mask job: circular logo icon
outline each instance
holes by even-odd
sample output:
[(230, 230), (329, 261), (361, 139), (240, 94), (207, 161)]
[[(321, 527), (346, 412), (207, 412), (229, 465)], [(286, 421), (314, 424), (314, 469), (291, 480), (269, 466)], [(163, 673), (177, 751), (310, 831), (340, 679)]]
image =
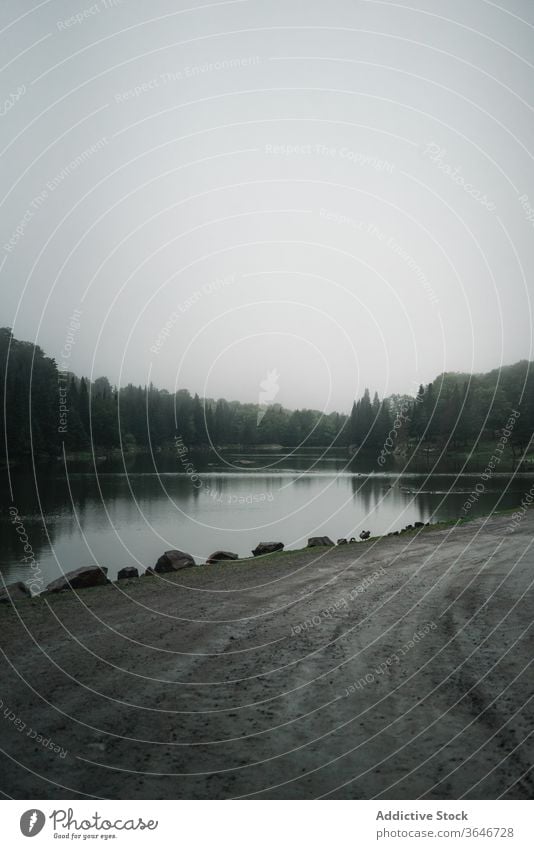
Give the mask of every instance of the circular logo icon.
[(20, 828), (23, 835), (27, 837), (33, 837), (40, 833), (45, 824), (46, 818), (44, 813), (37, 809), (31, 809), (22, 814), (20, 821)]

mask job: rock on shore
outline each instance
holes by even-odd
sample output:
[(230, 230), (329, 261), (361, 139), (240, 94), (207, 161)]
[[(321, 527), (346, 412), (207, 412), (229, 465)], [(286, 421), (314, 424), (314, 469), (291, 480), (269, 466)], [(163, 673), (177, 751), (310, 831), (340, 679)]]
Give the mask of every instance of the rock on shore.
[(139, 577), (139, 573), (136, 567), (129, 566), (123, 568), (118, 572), (117, 579), (118, 581), (128, 579), (137, 578)]
[(167, 573), (177, 571), (184, 568), (195, 567), (195, 559), (189, 554), (179, 550), (171, 550), (166, 552), (159, 558), (152, 570), (157, 573)]
[(0, 603), (5, 603), (9, 604), (29, 597), (30, 593), (27, 587), (24, 583), (19, 581), (20, 582), (15, 582), (0, 588)]
[(326, 546), (334, 546), (334, 542), (327, 536), (320, 536), (314, 537), (308, 539), (307, 547), (309, 548), (313, 547)]
[(237, 553), (219, 550), (211, 554), (207, 560), (205, 564), (209, 565), (224, 561), (229, 561), (238, 560), (238, 555)]
[(252, 552), (255, 557), (283, 550), (285, 545), (281, 542), (260, 542)]
[(45, 593), (55, 593), (65, 591), (71, 589), (81, 589), (110, 583), (107, 577), (108, 568), (94, 565), (87, 567), (83, 567), (69, 572), (47, 585)]

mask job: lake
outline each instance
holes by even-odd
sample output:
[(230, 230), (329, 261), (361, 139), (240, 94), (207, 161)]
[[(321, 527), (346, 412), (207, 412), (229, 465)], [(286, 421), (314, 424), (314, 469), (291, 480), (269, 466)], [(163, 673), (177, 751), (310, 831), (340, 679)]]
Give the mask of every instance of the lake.
[[(349, 459), (342, 451), (319, 452), (300, 449), (289, 453), (278, 450), (241, 453), (226, 451), (224, 457), (211, 453), (192, 454), (184, 460), (170, 455), (128, 455), (123, 459), (99, 459), (95, 462), (67, 462), (68, 475), (61, 461), (32, 468), (16, 467), (11, 470), (13, 501), (6, 487), (2, 494), (0, 566), (5, 582), (29, 579), (31, 571), (21, 542), (8, 510), (15, 506), (39, 567), (42, 586), (62, 573), (94, 562), (108, 567), (112, 580), (124, 565), (153, 566), (162, 552), (175, 547), (187, 551), (202, 563), (216, 549), (225, 549), (247, 557), (259, 541), (282, 541), (289, 550), (303, 547), (309, 536), (356, 537), (365, 529), (376, 535), (400, 529), (410, 523), (458, 519), (466, 499), (480, 481), (480, 472), (459, 475), (453, 471), (425, 472), (392, 468), (379, 472), (370, 465)], [(471, 509), (470, 516), (517, 506), (532, 484), (533, 474), (495, 473)]]

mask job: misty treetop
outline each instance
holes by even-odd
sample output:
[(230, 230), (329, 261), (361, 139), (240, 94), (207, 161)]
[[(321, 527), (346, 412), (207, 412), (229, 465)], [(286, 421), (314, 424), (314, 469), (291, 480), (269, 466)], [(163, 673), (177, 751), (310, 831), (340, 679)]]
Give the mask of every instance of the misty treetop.
[(34, 344), (15, 339), (8, 328), (0, 329), (0, 365), (6, 414), (2, 419), (2, 444), (11, 458), (26, 455), (60, 455), (63, 444), (68, 451), (121, 448), (126, 451), (170, 449), (177, 435), (190, 447), (268, 445), (349, 448), (369, 457), (378, 457), (389, 436), (394, 452), (402, 452), (415, 445), (474, 449), (479, 441), (498, 438), (513, 410), (519, 411), (509, 443), (520, 452), (528, 448), (534, 428), (534, 381), (531, 364), (525, 361), (481, 375), (446, 373), (419, 390), (417, 397), (393, 395), (381, 401), (375, 392), (372, 401), (368, 389), (353, 405), (350, 415), (335, 412), (327, 414), (314, 410), (288, 410), (276, 403), (268, 407), (235, 401), (202, 399), (183, 388), (172, 394), (165, 389), (128, 385), (117, 390), (105, 376), (92, 382), (58, 370), (56, 363)]

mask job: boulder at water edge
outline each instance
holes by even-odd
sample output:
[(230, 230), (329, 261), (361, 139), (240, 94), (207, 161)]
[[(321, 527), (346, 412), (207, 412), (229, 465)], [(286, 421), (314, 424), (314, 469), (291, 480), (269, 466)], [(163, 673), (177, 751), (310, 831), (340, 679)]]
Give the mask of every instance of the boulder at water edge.
[(123, 568), (119, 571), (117, 576), (117, 580), (121, 580), (133, 578), (139, 578), (139, 573), (137, 568), (132, 566), (128, 566)]
[(219, 550), (210, 555), (206, 562), (209, 565), (224, 561), (229, 561), (238, 560), (238, 554), (231, 552)]
[(284, 548), (284, 544), (280, 542), (260, 542), (252, 552), (255, 557), (283, 550)]
[(30, 597), (30, 592), (23, 582), (15, 582), (0, 588), (0, 603), (9, 603), (18, 601)]
[(307, 547), (330, 546), (334, 546), (333, 541), (329, 537), (325, 536), (319, 537), (313, 537), (308, 539), (308, 543)]
[(164, 553), (158, 560), (154, 568), (155, 573), (167, 573), (180, 570), (184, 568), (194, 567), (196, 565), (193, 557), (189, 554), (179, 550), (171, 550)]
[(46, 593), (55, 593), (65, 591), (71, 589), (81, 589), (110, 583), (107, 577), (107, 568), (94, 565), (87, 567), (83, 567), (65, 574), (50, 583), (46, 588)]

